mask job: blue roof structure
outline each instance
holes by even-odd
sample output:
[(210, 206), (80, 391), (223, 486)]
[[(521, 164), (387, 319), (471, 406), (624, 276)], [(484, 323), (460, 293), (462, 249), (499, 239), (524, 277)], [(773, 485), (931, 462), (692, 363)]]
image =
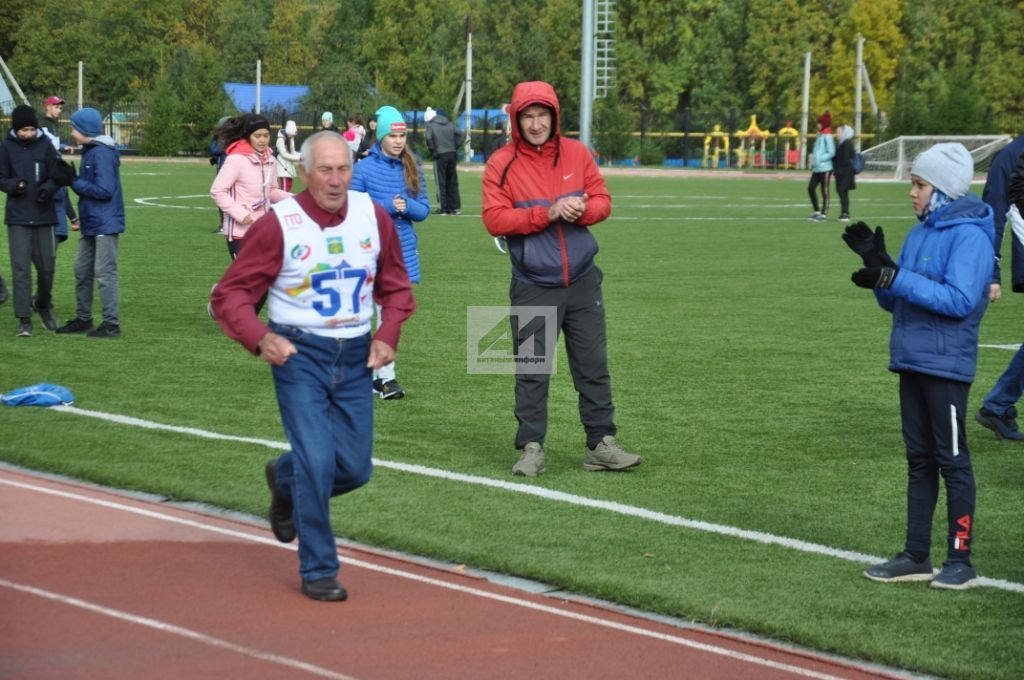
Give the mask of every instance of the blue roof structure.
[[(280, 108), (290, 111), (301, 110), (300, 99), (308, 94), (309, 90), (308, 86), (296, 85), (273, 85), (261, 84), (260, 89), (260, 111), (266, 111)], [(257, 84), (248, 83), (224, 82), (224, 90), (239, 112), (255, 112)]]

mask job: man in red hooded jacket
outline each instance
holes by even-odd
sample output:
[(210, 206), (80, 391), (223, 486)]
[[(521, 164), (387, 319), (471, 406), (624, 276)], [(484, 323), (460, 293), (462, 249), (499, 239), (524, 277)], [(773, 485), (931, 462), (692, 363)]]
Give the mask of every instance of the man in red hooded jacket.
[[(489, 157), (483, 179), (483, 221), (491, 235), (505, 237), (512, 266), (511, 305), (556, 308), (558, 329), (564, 333), (570, 369), (579, 398), (580, 418), (587, 436), (584, 468), (588, 470), (626, 470), (640, 465), (641, 458), (622, 449), (616, 442), (610, 376), (608, 372), (605, 315), (601, 287), (602, 273), (593, 260), (598, 248), (590, 227), (606, 219), (611, 211), (611, 196), (586, 145), (559, 135), (560, 104), (552, 86), (544, 82), (524, 82), (515, 86), (509, 107), (512, 140)], [(547, 426), (548, 374), (516, 372), (515, 413), (519, 425), (514, 444), (520, 455), (512, 470), (513, 475), (533, 477), (544, 470), (544, 442)], [(518, 347), (526, 341), (525, 330), (513, 327)]]

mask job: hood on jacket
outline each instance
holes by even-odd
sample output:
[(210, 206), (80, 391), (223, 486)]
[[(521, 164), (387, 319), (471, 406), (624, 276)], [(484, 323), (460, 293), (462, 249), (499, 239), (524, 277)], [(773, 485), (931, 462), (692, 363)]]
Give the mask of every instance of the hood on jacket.
[(249, 156), (255, 162), (268, 162), (271, 152), (269, 147), (265, 148), (263, 154), (258, 154), (248, 141), (244, 138), (236, 141), (229, 145), (225, 151), (227, 155), (236, 154)]
[(546, 144), (551, 142), (559, 137), (560, 121), (560, 107), (558, 99), (553, 87), (548, 83), (541, 81), (522, 82), (515, 86), (509, 106), (509, 115), (511, 119), (511, 133), (513, 141), (518, 145), (522, 140), (518, 119), (519, 114), (530, 105), (542, 105), (552, 109), (552, 126), (551, 135)]
[(107, 135), (100, 135), (93, 138), (92, 141), (94, 143), (99, 144), (115, 149), (117, 145), (115, 140), (111, 136)]
[(854, 137), (854, 132), (853, 128), (847, 125), (841, 125), (838, 129), (838, 134), (839, 142), (843, 142)]

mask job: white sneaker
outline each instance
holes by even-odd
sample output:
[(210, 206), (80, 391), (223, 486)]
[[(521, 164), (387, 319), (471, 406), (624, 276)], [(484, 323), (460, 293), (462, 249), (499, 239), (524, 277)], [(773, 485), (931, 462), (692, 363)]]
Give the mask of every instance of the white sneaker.
[(516, 476), (535, 477), (539, 474), (544, 471), (545, 454), (542, 445), (536, 442), (529, 442), (523, 448), (519, 459), (512, 468), (512, 474)]
[(631, 469), (640, 465), (642, 461), (641, 457), (626, 451), (619, 446), (612, 435), (606, 435), (593, 449), (587, 448), (585, 460), (583, 465), (584, 469), (592, 471), (615, 471)]

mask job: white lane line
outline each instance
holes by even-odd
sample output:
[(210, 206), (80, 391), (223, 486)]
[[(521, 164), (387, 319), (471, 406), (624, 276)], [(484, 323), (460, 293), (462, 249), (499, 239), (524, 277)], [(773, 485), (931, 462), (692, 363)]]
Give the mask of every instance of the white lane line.
[(345, 675), (291, 658), (263, 652), (162, 621), (106, 607), (73, 597), (26, 585), (12, 582), (0, 577), (0, 586), (20, 592), (82, 609), (94, 613), (188, 639), (210, 646), (227, 650), (252, 658), (282, 666), (332, 680), (356, 680), (351, 676)]
[[(630, 625), (564, 610), (550, 606), (457, 584), (356, 559), (338, 556), (344, 564), (476, 597), (657, 640), (800, 676), (828, 680), (839, 680), (834, 676), (724, 648)], [(0, 478), (0, 484), (83, 502), (243, 540), (295, 551), (297, 547), (293, 544), (283, 544), (269, 538), (120, 503), (22, 482)], [(168, 631), (180, 635), (183, 630), (190, 634), (185, 637), (199, 637), (206, 641), (205, 636), (167, 624), (160, 624), (168, 627)], [(116, 611), (76, 600), (73, 604), (105, 613)], [(153, 620), (122, 613), (121, 618), (158, 623)], [(243, 648), (217, 640), (223, 646), (238, 650)], [(0, 578), (0, 585), (17, 586)], [(51, 599), (60, 599), (65, 596), (57, 596)]]
[(153, 207), (177, 209), (197, 209), (210, 210), (216, 206), (207, 204), (200, 206), (178, 205), (160, 202), (159, 201), (185, 199), (210, 198), (210, 194), (202, 194), (198, 195), (163, 196), (134, 198), (134, 203), (149, 207)]
[[(769, 545), (776, 545), (802, 552), (832, 557), (860, 564), (872, 564), (883, 561), (885, 558), (757, 531), (680, 517), (616, 502), (593, 499), (546, 488), (454, 472), (417, 465), (383, 460), (374, 458), (374, 465), (403, 472), (523, 494), (572, 505), (597, 509), (667, 525), (711, 533)], [(274, 450), (285, 451), (289, 448), (287, 443), (264, 439), (221, 434), (194, 428), (163, 424), (128, 416), (87, 410), (72, 406), (55, 406), (48, 410), (96, 418), (120, 424), (190, 435), (210, 439), (232, 441), (263, 446)], [(980, 576), (975, 583), (979, 585), (1024, 594), (1024, 584)]]

